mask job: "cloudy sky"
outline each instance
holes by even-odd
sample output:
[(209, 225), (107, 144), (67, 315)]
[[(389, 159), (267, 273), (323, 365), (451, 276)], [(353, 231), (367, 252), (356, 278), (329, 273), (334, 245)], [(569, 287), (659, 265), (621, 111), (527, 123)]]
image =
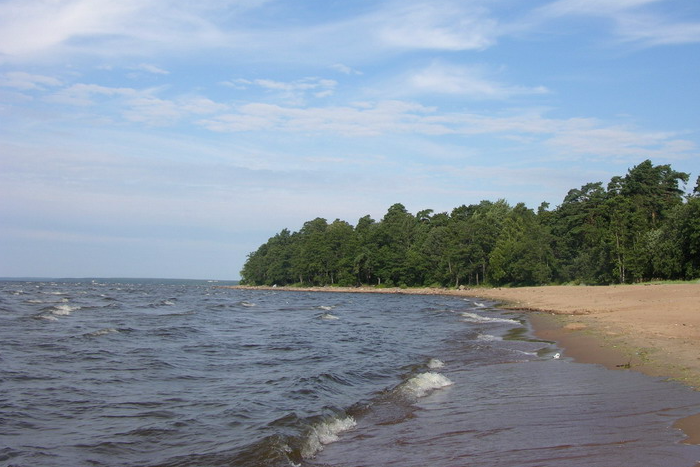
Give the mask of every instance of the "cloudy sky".
[(353, 224), (366, 213), (379, 220), (390, 205), (400, 201), (413, 213), (425, 208), (446, 212), (457, 206), (502, 198), (536, 208), (543, 200), (557, 206), (569, 189), (622, 174), (645, 159), (691, 173), (690, 192), (700, 171), (700, 3), (696, 0), (227, 0), (0, 0), (0, 276), (236, 278), (247, 254), (285, 227), (295, 230), (312, 218), (344, 219)]

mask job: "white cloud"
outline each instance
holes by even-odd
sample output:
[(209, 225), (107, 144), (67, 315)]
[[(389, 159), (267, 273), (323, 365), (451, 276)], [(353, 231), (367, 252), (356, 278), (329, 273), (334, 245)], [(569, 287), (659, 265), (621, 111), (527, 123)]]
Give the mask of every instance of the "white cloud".
[(682, 158), (697, 155), (698, 149), (694, 143), (669, 132), (648, 132), (640, 129), (612, 124), (589, 118), (552, 119), (535, 112), (528, 112), (499, 116), (492, 116), (474, 113), (447, 113), (415, 103), (403, 101), (382, 101), (374, 103), (365, 102), (350, 106), (302, 108), (260, 103), (253, 103), (237, 107), (236, 112), (218, 115), (198, 121), (201, 126), (219, 132), (280, 131), (307, 134), (336, 134), (344, 136), (368, 136), (408, 134), (428, 136), (445, 135), (467, 138), (480, 135), (490, 135), (522, 144), (539, 145), (561, 158), (575, 160), (585, 156), (602, 158), (613, 157), (633, 160), (640, 158)]
[(307, 97), (312, 96), (318, 98), (324, 98), (333, 95), (338, 84), (338, 82), (334, 80), (315, 77), (307, 77), (302, 79), (291, 81), (281, 81), (270, 79), (237, 79), (220, 83), (226, 86), (241, 90), (246, 90), (255, 87), (263, 90), (269, 93), (274, 93), (279, 98), (289, 104), (300, 106), (304, 104)]
[(62, 55), (75, 53), (102, 56), (142, 56), (157, 51), (181, 52), (200, 47), (241, 46), (240, 36), (222, 29), (217, 24), (222, 18), (229, 18), (248, 9), (259, 7), (266, 1), (233, 0), (194, 2), (165, 2), (158, 0), (39, 0), (28, 2), (24, 0), (7, 0), (0, 4), (0, 56), (5, 60), (19, 61), (36, 59), (41, 56), (48, 61)]
[(97, 103), (97, 98), (101, 96), (105, 97), (132, 96), (138, 95), (140, 92), (132, 88), (120, 88), (108, 87), (95, 84), (89, 84), (79, 83), (60, 90), (48, 98), (51, 102), (70, 105), (81, 106), (90, 106)]
[(148, 72), (148, 73), (165, 75), (169, 74), (169, 71), (163, 69), (157, 66), (152, 64), (142, 63), (132, 68), (134, 69)]
[(639, 15), (624, 17), (619, 19), (617, 31), (625, 40), (644, 43), (650, 45), (667, 45), (696, 43), (700, 42), (700, 22), (671, 21), (651, 15)]
[(128, 100), (124, 103), (125, 109), (123, 114), (126, 119), (131, 121), (144, 123), (152, 125), (161, 126), (174, 123), (184, 118), (215, 113), (224, 111), (228, 109), (226, 105), (217, 103), (207, 98), (201, 97), (181, 97), (173, 100), (169, 99), (162, 99), (148, 94), (144, 94)]
[(435, 62), (428, 67), (410, 74), (406, 80), (412, 90), (423, 93), (453, 94), (471, 98), (486, 99), (503, 99), (514, 95), (527, 94), (542, 94), (547, 92), (546, 88), (541, 86), (533, 88), (505, 85), (486, 77), (483, 68), (451, 65)]
[(48, 87), (53, 87), (60, 86), (63, 82), (53, 77), (39, 75), (18, 71), (4, 73), (0, 78), (0, 86), (13, 88), (23, 90), (44, 90)]
[(610, 16), (624, 12), (634, 8), (659, 2), (664, 0), (617, 0), (613, 1), (603, 0), (558, 0), (548, 4), (541, 8), (541, 12), (553, 16), (579, 15), (583, 14), (601, 16)]
[(311, 77), (291, 82), (283, 82), (267, 79), (257, 79), (253, 81), (253, 83), (265, 89), (281, 91), (287, 91), (291, 92), (296, 91), (302, 91), (322, 89), (331, 90), (336, 87), (337, 82), (333, 80)]
[(361, 75), (364, 74), (360, 71), (352, 68), (346, 65), (339, 63), (338, 63), (331, 65), (330, 68), (347, 75)]
[(159, 126), (173, 124), (187, 117), (215, 114), (227, 111), (230, 107), (225, 104), (216, 102), (206, 97), (195, 95), (178, 96), (173, 98), (162, 98), (158, 96), (160, 88), (139, 89), (123, 87), (110, 87), (94, 84), (77, 83), (56, 92), (47, 98), (49, 102), (66, 105), (87, 107), (100, 105), (99, 113), (103, 116), (112, 114), (113, 118), (120, 115), (128, 121), (144, 123)]
[(673, 18), (669, 9), (653, 8), (657, 4), (661, 3), (665, 0), (557, 0), (535, 11), (535, 16), (539, 17), (539, 21), (547, 21), (561, 17), (574, 16), (589, 16), (605, 18), (612, 21), (615, 27), (614, 31), (622, 40), (639, 43), (650, 46), (657, 45), (683, 44), (700, 42), (700, 23), (687, 21), (683, 18)]
[(369, 106), (365, 103), (359, 106), (323, 107), (286, 107), (270, 104), (256, 103), (240, 106), (237, 113), (221, 115), (211, 119), (203, 120), (199, 123), (213, 131), (234, 132), (260, 130), (288, 131), (306, 133), (335, 133), (343, 135), (377, 135), (389, 133), (413, 131), (424, 134), (443, 134), (451, 131), (439, 123), (434, 123), (420, 116), (435, 110), (415, 103), (399, 101), (381, 101)]
[(106, 34), (115, 33), (128, 17), (138, 10), (139, 2), (131, 0), (116, 2), (105, 0), (61, 0), (57, 1), (43, 0), (28, 2), (21, 0), (10, 0), (0, 4), (0, 53), (11, 56), (37, 53), (57, 46), (72, 38), (95, 34)]
[(432, 2), (393, 2), (380, 12), (381, 17), (377, 17), (377, 36), (386, 46), (411, 49), (428, 49), (456, 51), (485, 49), (494, 43), (498, 35), (498, 23), (488, 13), (486, 9), (476, 6), (466, 7), (464, 2), (434, 1)]

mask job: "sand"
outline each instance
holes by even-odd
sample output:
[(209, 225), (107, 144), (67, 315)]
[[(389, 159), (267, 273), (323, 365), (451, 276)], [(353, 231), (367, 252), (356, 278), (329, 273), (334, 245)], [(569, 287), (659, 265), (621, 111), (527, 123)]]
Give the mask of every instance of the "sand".
[[(597, 362), (616, 368), (632, 368), (654, 376), (667, 376), (681, 381), (700, 390), (700, 283), (694, 284), (657, 284), (596, 287), (574, 286), (557, 286), (474, 290), (465, 292), (477, 297), (501, 301), (509, 308), (539, 311), (553, 315), (548, 318), (537, 314), (532, 317), (535, 330), (542, 334), (555, 335), (567, 352), (567, 340), (591, 338), (596, 341), (592, 346), (615, 350), (624, 358), (618, 361), (610, 359), (614, 352)], [(593, 349), (579, 348), (571, 343), (573, 356), (579, 360), (597, 360), (586, 353), (595, 353)]]
[[(639, 371), (649, 375), (676, 379), (700, 391), (700, 284), (654, 284), (596, 287), (572, 286), (556, 286), (466, 291), (471, 296), (502, 301), (505, 307), (543, 312), (531, 315), (531, 322), (538, 337), (557, 342), (564, 349), (564, 353), (579, 362), (602, 364), (611, 369)], [(685, 433), (687, 443), (700, 444), (700, 413), (678, 420), (674, 425)]]

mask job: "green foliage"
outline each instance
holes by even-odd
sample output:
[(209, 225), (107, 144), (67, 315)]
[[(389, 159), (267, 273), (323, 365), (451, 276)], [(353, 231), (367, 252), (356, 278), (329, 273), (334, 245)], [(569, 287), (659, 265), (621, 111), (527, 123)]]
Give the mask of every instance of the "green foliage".
[(245, 285), (334, 285), (349, 286), (369, 284), (381, 287), (433, 286), (456, 287), (463, 285), (534, 285), (550, 283), (574, 283), (597, 284), (638, 282), (651, 279), (688, 280), (700, 277), (700, 176), (693, 192), (684, 197), (682, 187), (689, 181), (689, 174), (674, 171), (669, 165), (654, 166), (650, 161), (644, 161), (623, 176), (613, 177), (605, 188), (602, 182), (591, 183), (569, 191), (560, 205), (551, 211), (545, 202), (535, 212), (521, 203), (512, 207), (504, 200), (457, 207), (450, 213), (436, 213), (430, 209), (420, 211), (414, 216), (401, 204), (393, 204), (379, 222), (365, 215), (354, 226), (337, 219), (331, 223), (319, 218), (306, 222), (298, 232), (283, 230), (249, 255), (241, 273)]

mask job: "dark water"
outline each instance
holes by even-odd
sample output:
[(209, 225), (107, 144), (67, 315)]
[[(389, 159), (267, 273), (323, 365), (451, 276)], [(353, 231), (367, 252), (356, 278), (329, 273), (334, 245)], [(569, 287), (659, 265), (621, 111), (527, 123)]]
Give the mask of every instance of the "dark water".
[(0, 282), (0, 465), (7, 466), (425, 466), (693, 466), (700, 458), (700, 447), (681, 444), (682, 434), (670, 426), (677, 418), (700, 411), (700, 395), (679, 385), (648, 378), (632, 372), (614, 371), (555, 358), (558, 349), (549, 343), (531, 340), (524, 316), (495, 309), (489, 304), (453, 297), (246, 291), (190, 285)]

